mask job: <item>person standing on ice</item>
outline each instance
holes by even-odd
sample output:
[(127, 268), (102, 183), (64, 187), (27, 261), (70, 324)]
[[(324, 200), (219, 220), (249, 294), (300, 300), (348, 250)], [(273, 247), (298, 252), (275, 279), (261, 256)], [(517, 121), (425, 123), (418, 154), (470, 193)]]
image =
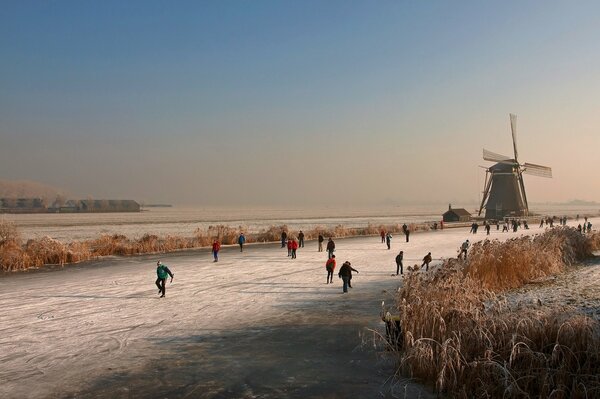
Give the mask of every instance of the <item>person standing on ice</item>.
[(293, 239), (291, 238), (289, 239), (288, 239), (287, 243), (288, 257), (291, 257), (292, 255), (292, 245)]
[(335, 255), (334, 255), (329, 259), (327, 261), (325, 267), (326, 267), (327, 275), (327, 284), (332, 283), (333, 283), (333, 273), (335, 269), (336, 265)]
[(385, 237), (385, 241), (387, 246), (387, 249), (390, 250), (391, 248), (391, 243), (392, 235), (388, 232)]
[(286, 245), (287, 238), (287, 234), (285, 230), (284, 229), (281, 233), (281, 248), (284, 248)]
[(344, 293), (348, 292), (348, 287), (352, 289), (351, 283), (352, 275), (352, 271), (353, 271), (357, 273), (359, 272), (355, 269), (351, 267), (351, 263), (347, 260), (341, 267), (337, 277), (341, 278), (343, 281), (343, 291)]
[(490, 235), (490, 233), (491, 225), (488, 223), (485, 224), (486, 234), (489, 235)]
[(380, 232), (381, 242), (384, 243), (385, 241), (385, 237), (386, 235), (384, 230), (382, 229)]
[(318, 252), (322, 252), (323, 250), (323, 246), (324, 238), (322, 234), (320, 233), (319, 232), (318, 239)]
[(397, 267), (396, 274), (397, 275), (398, 275), (400, 271), (400, 274), (403, 275), (403, 251), (400, 251), (398, 255), (397, 255), (395, 259)]
[(327, 246), (328, 258), (332, 258), (333, 254), (333, 253), (335, 250), (335, 244), (331, 237), (330, 236)]
[(212, 245), (212, 251), (214, 259), (214, 262), (218, 262), (218, 254), (220, 250), (221, 246), (220, 241), (219, 243), (218, 239), (215, 239)]
[(458, 259), (462, 259), (461, 258), (464, 253), (464, 258), (466, 261), (467, 257), (467, 252), (470, 245), (470, 243), (468, 239), (461, 245), (459, 256), (458, 254)]
[(159, 292), (161, 298), (165, 297), (166, 290), (165, 285), (167, 276), (170, 276), (170, 283), (174, 282), (173, 281), (174, 275), (165, 264), (162, 264), (159, 259), (157, 262), (157, 279), (155, 283), (158, 288)]
[(294, 239), (291, 239), (291, 257), (292, 259), (296, 259), (296, 253), (299, 246), (298, 242)]
[(423, 259), (423, 264), (422, 262), (421, 268), (424, 266), (426, 266), (426, 271), (428, 271), (429, 264), (432, 260), (431, 253), (430, 251)]
[(402, 229), (405, 235), (406, 241), (408, 244), (409, 240), (410, 230), (406, 224), (403, 224)]
[(304, 240), (305, 236), (301, 229), (298, 235), (298, 246), (303, 248), (304, 246)]
[(243, 252), (243, 246), (246, 240), (244, 233), (240, 233), (240, 235), (238, 239), (238, 243), (240, 247), (240, 252)]

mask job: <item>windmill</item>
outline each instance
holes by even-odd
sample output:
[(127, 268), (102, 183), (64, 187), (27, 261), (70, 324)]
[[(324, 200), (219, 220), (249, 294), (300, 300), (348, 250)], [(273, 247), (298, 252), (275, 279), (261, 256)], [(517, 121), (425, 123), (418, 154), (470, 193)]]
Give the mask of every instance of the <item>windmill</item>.
[(483, 149), (483, 160), (497, 163), (486, 169), (483, 197), (479, 211), (479, 216), (485, 207), (485, 219), (499, 219), (508, 216), (529, 216), (529, 211), (523, 178), (523, 173), (540, 177), (552, 178), (552, 171), (550, 167), (528, 163), (521, 164), (518, 159), (516, 136), (516, 115), (510, 114), (510, 120), (514, 153), (514, 158), (502, 155)]

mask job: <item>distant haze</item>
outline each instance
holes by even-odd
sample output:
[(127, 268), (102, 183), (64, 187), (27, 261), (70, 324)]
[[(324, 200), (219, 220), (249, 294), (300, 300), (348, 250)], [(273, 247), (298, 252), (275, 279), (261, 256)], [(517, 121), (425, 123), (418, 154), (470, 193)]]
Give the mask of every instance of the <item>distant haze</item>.
[(526, 176), (525, 184), (530, 202), (600, 199), (597, 174), (600, 169), (600, 54), (598, 50), (600, 3), (592, 1), (425, 2), (265, 1), (161, 2), (157, 1), (47, 2), (3, 2), (0, 25), (0, 179), (36, 181), (59, 188), (79, 198), (129, 198), (146, 202), (194, 205), (336, 205), (435, 202), (473, 203), (479, 200), (485, 174), (481, 148), (513, 156), (508, 113), (517, 113), (519, 160), (553, 167), (554, 179)]

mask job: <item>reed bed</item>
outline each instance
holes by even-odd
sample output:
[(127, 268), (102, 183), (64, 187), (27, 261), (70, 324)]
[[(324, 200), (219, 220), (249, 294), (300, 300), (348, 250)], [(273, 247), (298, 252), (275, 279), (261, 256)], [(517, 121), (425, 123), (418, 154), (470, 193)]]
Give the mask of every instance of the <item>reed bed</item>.
[[(33, 239), (23, 243), (17, 228), (13, 223), (0, 223), (0, 270), (9, 271), (24, 270), (45, 265), (61, 265), (89, 260), (105, 256), (127, 256), (151, 253), (164, 253), (179, 250), (209, 247), (215, 239), (226, 245), (236, 245), (240, 233), (244, 231), (247, 243), (263, 243), (279, 241), (283, 230), (292, 238), (297, 238), (299, 230), (291, 229), (287, 225), (271, 226), (258, 232), (248, 233), (245, 226), (234, 227), (225, 225), (210, 226), (206, 229), (196, 229), (190, 237), (185, 237), (168, 235), (163, 237), (156, 235), (146, 234), (136, 239), (117, 234), (113, 235), (104, 235), (92, 240), (63, 243), (48, 237)], [(350, 228), (342, 225), (327, 228), (321, 225), (304, 231), (305, 240), (316, 239), (320, 233), (326, 238), (331, 237), (337, 238), (344, 237), (378, 235), (381, 230), (393, 233), (402, 232), (400, 224), (392, 225), (370, 225), (363, 227)], [(428, 230), (429, 226), (425, 224), (410, 224), (411, 231)]]
[(562, 272), (569, 265), (588, 257), (598, 236), (591, 234), (585, 237), (571, 228), (559, 228), (532, 238), (519, 238), (504, 242), (488, 241), (474, 246), (468, 262), (460, 262), (455, 259), (446, 260), (440, 267), (428, 273), (409, 272), (399, 293), (399, 305), (403, 344), (399, 371), (432, 383), (440, 393), (459, 398), (583, 398), (600, 397), (600, 322), (580, 313), (573, 307), (547, 307), (540, 304), (511, 304), (503, 294), (508, 289), (520, 286), (530, 280)]

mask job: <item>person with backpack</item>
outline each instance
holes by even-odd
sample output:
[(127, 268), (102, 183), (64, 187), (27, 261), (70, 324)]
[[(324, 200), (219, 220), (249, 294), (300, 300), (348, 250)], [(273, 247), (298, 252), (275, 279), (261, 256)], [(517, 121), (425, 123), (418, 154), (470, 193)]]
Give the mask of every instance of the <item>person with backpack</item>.
[(341, 278), (343, 281), (343, 291), (344, 293), (348, 292), (348, 287), (352, 289), (351, 283), (352, 275), (352, 271), (353, 271), (357, 273), (359, 272), (355, 269), (351, 267), (351, 263), (347, 260), (341, 267), (337, 277)]
[(240, 233), (240, 235), (238, 239), (238, 243), (240, 247), (240, 252), (243, 252), (243, 246), (246, 240), (244, 233)]
[(322, 234), (320, 233), (319, 232), (318, 239), (318, 252), (322, 252), (323, 250), (323, 246), (324, 238)]
[(331, 258), (333, 255), (334, 250), (335, 252), (335, 244), (331, 237), (330, 237), (328, 241), (327, 248), (326, 247), (328, 254), (328, 258)]
[(170, 276), (170, 283), (174, 282), (173, 281), (174, 275), (169, 269), (166, 265), (162, 264), (159, 259), (157, 262), (157, 279), (155, 283), (158, 288), (158, 293), (163, 295), (159, 297), (161, 298), (165, 297), (166, 289), (165, 285), (167, 276)]
[(214, 262), (218, 262), (218, 254), (220, 250), (221, 246), (220, 241), (219, 243), (218, 239), (215, 239), (212, 245), (212, 251), (214, 259)]
[(335, 269), (336, 265), (335, 255), (334, 255), (329, 259), (327, 261), (325, 267), (326, 267), (327, 275), (327, 284), (332, 283), (333, 283), (333, 273)]
[(397, 275), (398, 275), (400, 271), (400, 274), (403, 275), (403, 251), (400, 251), (398, 255), (397, 255), (395, 259), (397, 267), (396, 274)]

